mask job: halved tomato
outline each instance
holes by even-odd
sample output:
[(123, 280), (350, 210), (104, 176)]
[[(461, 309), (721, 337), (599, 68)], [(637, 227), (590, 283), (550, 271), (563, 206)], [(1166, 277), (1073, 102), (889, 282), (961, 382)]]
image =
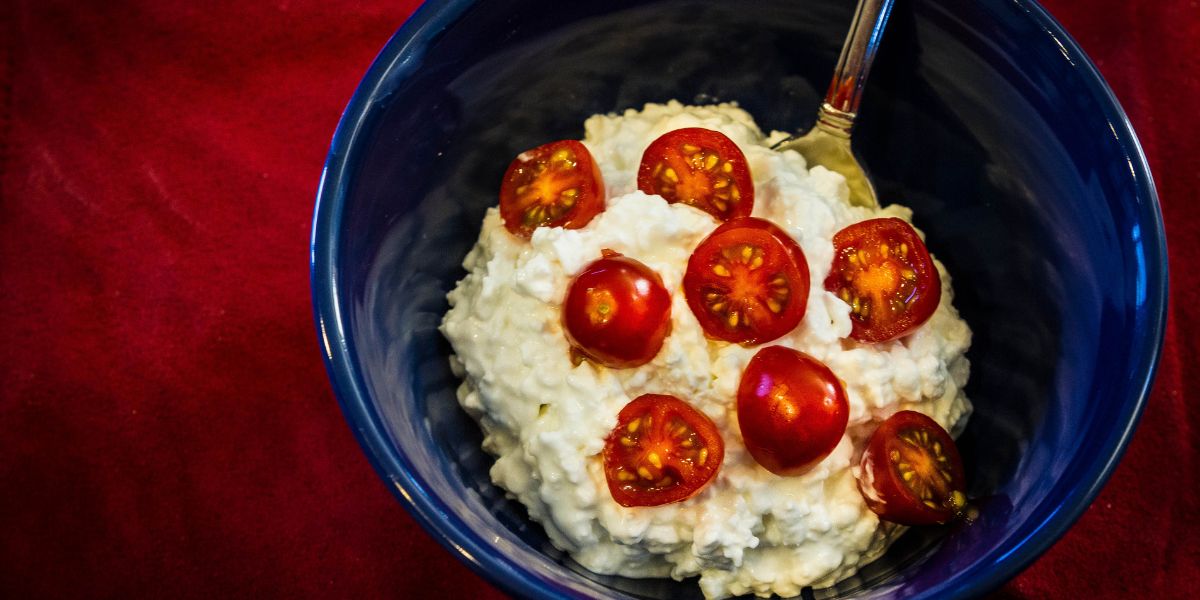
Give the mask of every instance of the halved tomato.
[(940, 302), (941, 292), (940, 277), (924, 244), (910, 224), (898, 218), (879, 218), (860, 222), (842, 229), (834, 237), (835, 254), (831, 270), (824, 284), (825, 289), (835, 294), (851, 307), (852, 331), (849, 337), (859, 341), (873, 343), (889, 341), (909, 334), (930, 318)]
[(510, 164), (502, 180), (500, 191), (500, 214), (507, 230), (522, 238), (529, 238), (537, 227), (564, 227), (570, 229), (583, 227), (597, 214), (604, 210), (605, 190), (601, 173), (590, 153), (581, 142), (573, 140), (563, 140), (543, 145), (521, 153)]
[(760, 344), (779, 338), (796, 327), (805, 315), (811, 276), (801, 247), (783, 231), (768, 221), (751, 217), (741, 217), (721, 225), (699, 244), (690, 257), (683, 281), (684, 292), (690, 308), (708, 337), (746, 345)]
[(724, 459), (724, 443), (715, 425), (708, 417), (680, 399), (669, 395), (645, 394), (627, 404), (618, 414), (618, 423), (607, 438), (603, 454), (604, 469), (609, 489), (615, 501), (623, 506), (655, 506), (684, 500), (696, 494), (714, 478)]
[(737, 393), (737, 411), (740, 430), (746, 447), (755, 461), (774, 474), (784, 476), (799, 475), (809, 470), (832, 452), (845, 432), (849, 414), (848, 400), (841, 382), (825, 364), (811, 356), (785, 346), (770, 346), (757, 352), (744, 370)]
[(869, 508), (882, 519), (906, 525), (923, 525), (946, 523), (961, 514), (966, 505), (964, 468), (955, 443), (946, 430), (928, 416), (914, 411), (899, 411), (881, 424), (871, 437), (861, 459), (861, 471), (858, 482), (860, 490)]
[(670, 314), (671, 298), (658, 274), (642, 263), (609, 250), (604, 250), (602, 258), (589, 264), (572, 280), (563, 305), (563, 324), (568, 339), (574, 351), (599, 364), (614, 368), (636, 367), (650, 361), (659, 351), (671, 325)]
[(753, 207), (754, 189), (749, 169), (744, 155), (735, 143), (722, 133), (704, 128), (683, 128), (666, 133), (651, 143), (644, 152), (638, 171), (638, 189), (648, 194), (658, 194), (671, 203), (681, 202), (705, 211), (722, 221), (750, 215)]

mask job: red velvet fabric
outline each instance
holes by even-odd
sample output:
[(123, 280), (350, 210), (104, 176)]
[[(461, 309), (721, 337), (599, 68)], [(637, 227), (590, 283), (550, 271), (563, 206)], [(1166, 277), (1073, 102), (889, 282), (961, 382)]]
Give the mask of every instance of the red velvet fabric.
[[(14, 0), (0, 10), (0, 306), (7, 341), (0, 348), (0, 596), (205, 597), (237, 596), (502, 597), (423, 533), (371, 470), (343, 420), (326, 379), (311, 318), (307, 265), (311, 209), (327, 146), (343, 107), (372, 57), (419, 2), (280, 0), (272, 2), (223, 2)], [(1200, 588), (1197, 485), (1200, 423), (1195, 365), (1200, 279), (1197, 275), (1200, 168), (1200, 9), (1195, 1), (1045, 0), (1098, 64), (1127, 110), (1146, 148), (1161, 193), (1169, 236), (1173, 295), (1165, 353), (1142, 424), (1116, 474), (1078, 524), (1047, 554), (997, 594), (998, 598), (1173, 597)]]

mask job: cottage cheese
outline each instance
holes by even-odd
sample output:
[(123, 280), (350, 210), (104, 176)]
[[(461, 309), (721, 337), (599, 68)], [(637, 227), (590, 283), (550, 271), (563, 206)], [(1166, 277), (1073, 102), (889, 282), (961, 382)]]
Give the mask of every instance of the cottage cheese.
[[(538, 228), (527, 242), (506, 232), (496, 208), (487, 210), (478, 242), (463, 261), (468, 274), (451, 293), (442, 331), (454, 348), (453, 366), (464, 379), (457, 398), (485, 432), (484, 448), (497, 457), (491, 479), (525, 505), (555, 544), (593, 572), (640, 577), (698, 578), (708, 599), (744, 594), (795, 596), (806, 586), (828, 587), (880, 555), (901, 528), (882, 522), (867, 508), (856, 486), (857, 457), (874, 427), (897, 410), (922, 411), (953, 432), (959, 432), (972, 408), (961, 391), (967, 380), (970, 331), (951, 304), (950, 276), (936, 259), (943, 287), (941, 304), (925, 325), (902, 341), (867, 346), (847, 339), (851, 326), (848, 306), (822, 288), (833, 257), (832, 235), (847, 225), (880, 215), (911, 219), (911, 210), (895, 204), (878, 210), (849, 206), (844, 178), (819, 166), (808, 168), (800, 154), (769, 149), (786, 134), (763, 135), (747, 113), (731, 104), (698, 107), (672, 102), (586, 120), (584, 142), (599, 164), (608, 190), (607, 208), (582, 229)], [(848, 430), (832, 453), (807, 474), (781, 478), (758, 466), (743, 445), (737, 424), (735, 395), (743, 368), (758, 349), (707, 340), (685, 300), (680, 284), (692, 249), (719, 224), (705, 212), (636, 191), (636, 172), (644, 148), (659, 135), (682, 127), (703, 127), (724, 132), (745, 152), (755, 183), (754, 216), (769, 219), (790, 234), (805, 251), (812, 283), (806, 314), (798, 329), (776, 341), (823, 360), (845, 384), (850, 408)], [(721, 471), (703, 491), (687, 501), (656, 507), (623, 508), (610, 498), (600, 453), (622, 407), (642, 393), (668, 393), (684, 399), (709, 416), (721, 430), (727, 449)], [(619, 370), (570, 362), (559, 306), (573, 275), (599, 256), (604, 247), (636, 259), (658, 272), (673, 297), (671, 332), (657, 356), (645, 366)]]

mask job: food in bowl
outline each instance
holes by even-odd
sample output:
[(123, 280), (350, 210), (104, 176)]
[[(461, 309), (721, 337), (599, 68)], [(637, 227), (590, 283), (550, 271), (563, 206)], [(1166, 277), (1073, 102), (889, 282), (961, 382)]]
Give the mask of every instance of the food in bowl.
[[(907, 524), (944, 523), (963, 506), (962, 469), (949, 434), (961, 431), (972, 407), (962, 391), (969, 374), (970, 330), (954, 309), (950, 277), (909, 223), (912, 212), (898, 204), (876, 209), (850, 206), (843, 177), (819, 166), (809, 167), (798, 153), (770, 150), (785, 134), (763, 135), (748, 113), (734, 105), (688, 106), (673, 102), (587, 119), (583, 141), (554, 142), (519, 155), (503, 178), (500, 206), (487, 211), (477, 243), (463, 262), (467, 274), (452, 291), (441, 329), (454, 348), (452, 365), (462, 378), (457, 399), (484, 431), (484, 448), (496, 457), (492, 480), (524, 505), (554, 543), (591, 571), (637, 577), (698, 578), (709, 599), (744, 594), (795, 596), (806, 586), (830, 586), (880, 556)], [(622, 341), (605, 345), (606, 326)]]

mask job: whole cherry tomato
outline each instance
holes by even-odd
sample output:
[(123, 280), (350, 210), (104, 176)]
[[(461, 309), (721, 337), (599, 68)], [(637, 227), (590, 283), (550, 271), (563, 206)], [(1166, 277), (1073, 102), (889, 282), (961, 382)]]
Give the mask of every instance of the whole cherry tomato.
[(826, 365), (809, 355), (783, 346), (770, 346), (759, 351), (751, 360), (743, 373), (737, 394), (737, 410), (739, 425), (745, 445), (756, 461), (772, 473), (783, 476), (803, 474), (824, 459), (837, 445), (845, 432), (849, 413), (847, 397), (840, 381)]
[(705, 415), (678, 398), (668, 395), (645, 394), (632, 401), (619, 412), (617, 424), (608, 437), (603, 453), (604, 471), (613, 499), (623, 506), (655, 506), (684, 500), (696, 494), (716, 476), (724, 457), (724, 443), (714, 423)]
[(823, 286), (851, 306), (852, 339), (870, 343), (890, 341), (910, 333), (930, 318), (940, 302), (941, 292), (940, 277), (924, 244), (911, 225), (898, 218), (881, 218), (864, 221), (847, 227), (834, 235), (835, 256), (831, 270)]
[(638, 189), (648, 194), (658, 194), (671, 203), (681, 202), (705, 211), (722, 221), (750, 215), (753, 207), (754, 189), (749, 169), (744, 155), (735, 143), (722, 133), (704, 128), (683, 128), (666, 133), (650, 144), (644, 152), (638, 171)]
[(871, 437), (861, 459), (860, 490), (869, 508), (882, 519), (906, 525), (923, 525), (944, 523), (958, 516), (966, 505), (964, 468), (954, 440), (937, 422), (922, 413), (901, 410), (881, 424)]
[(585, 146), (576, 140), (563, 140), (543, 145), (521, 153), (510, 164), (502, 180), (500, 191), (500, 214), (507, 230), (520, 237), (529, 238), (536, 227), (564, 227), (569, 229), (582, 228), (596, 215), (604, 210), (605, 190), (600, 170)]
[(613, 368), (635, 367), (649, 362), (659, 351), (671, 326), (670, 313), (671, 299), (658, 274), (639, 261), (605, 250), (602, 258), (587, 265), (571, 282), (563, 306), (563, 324), (569, 342), (575, 351), (596, 363)]
[(806, 311), (810, 280), (807, 262), (799, 245), (780, 229), (766, 220), (743, 216), (724, 223), (701, 242), (691, 255), (683, 281), (684, 292), (689, 306), (707, 335), (713, 338), (746, 345), (764, 343), (778, 338), (794, 329), (801, 321)]

